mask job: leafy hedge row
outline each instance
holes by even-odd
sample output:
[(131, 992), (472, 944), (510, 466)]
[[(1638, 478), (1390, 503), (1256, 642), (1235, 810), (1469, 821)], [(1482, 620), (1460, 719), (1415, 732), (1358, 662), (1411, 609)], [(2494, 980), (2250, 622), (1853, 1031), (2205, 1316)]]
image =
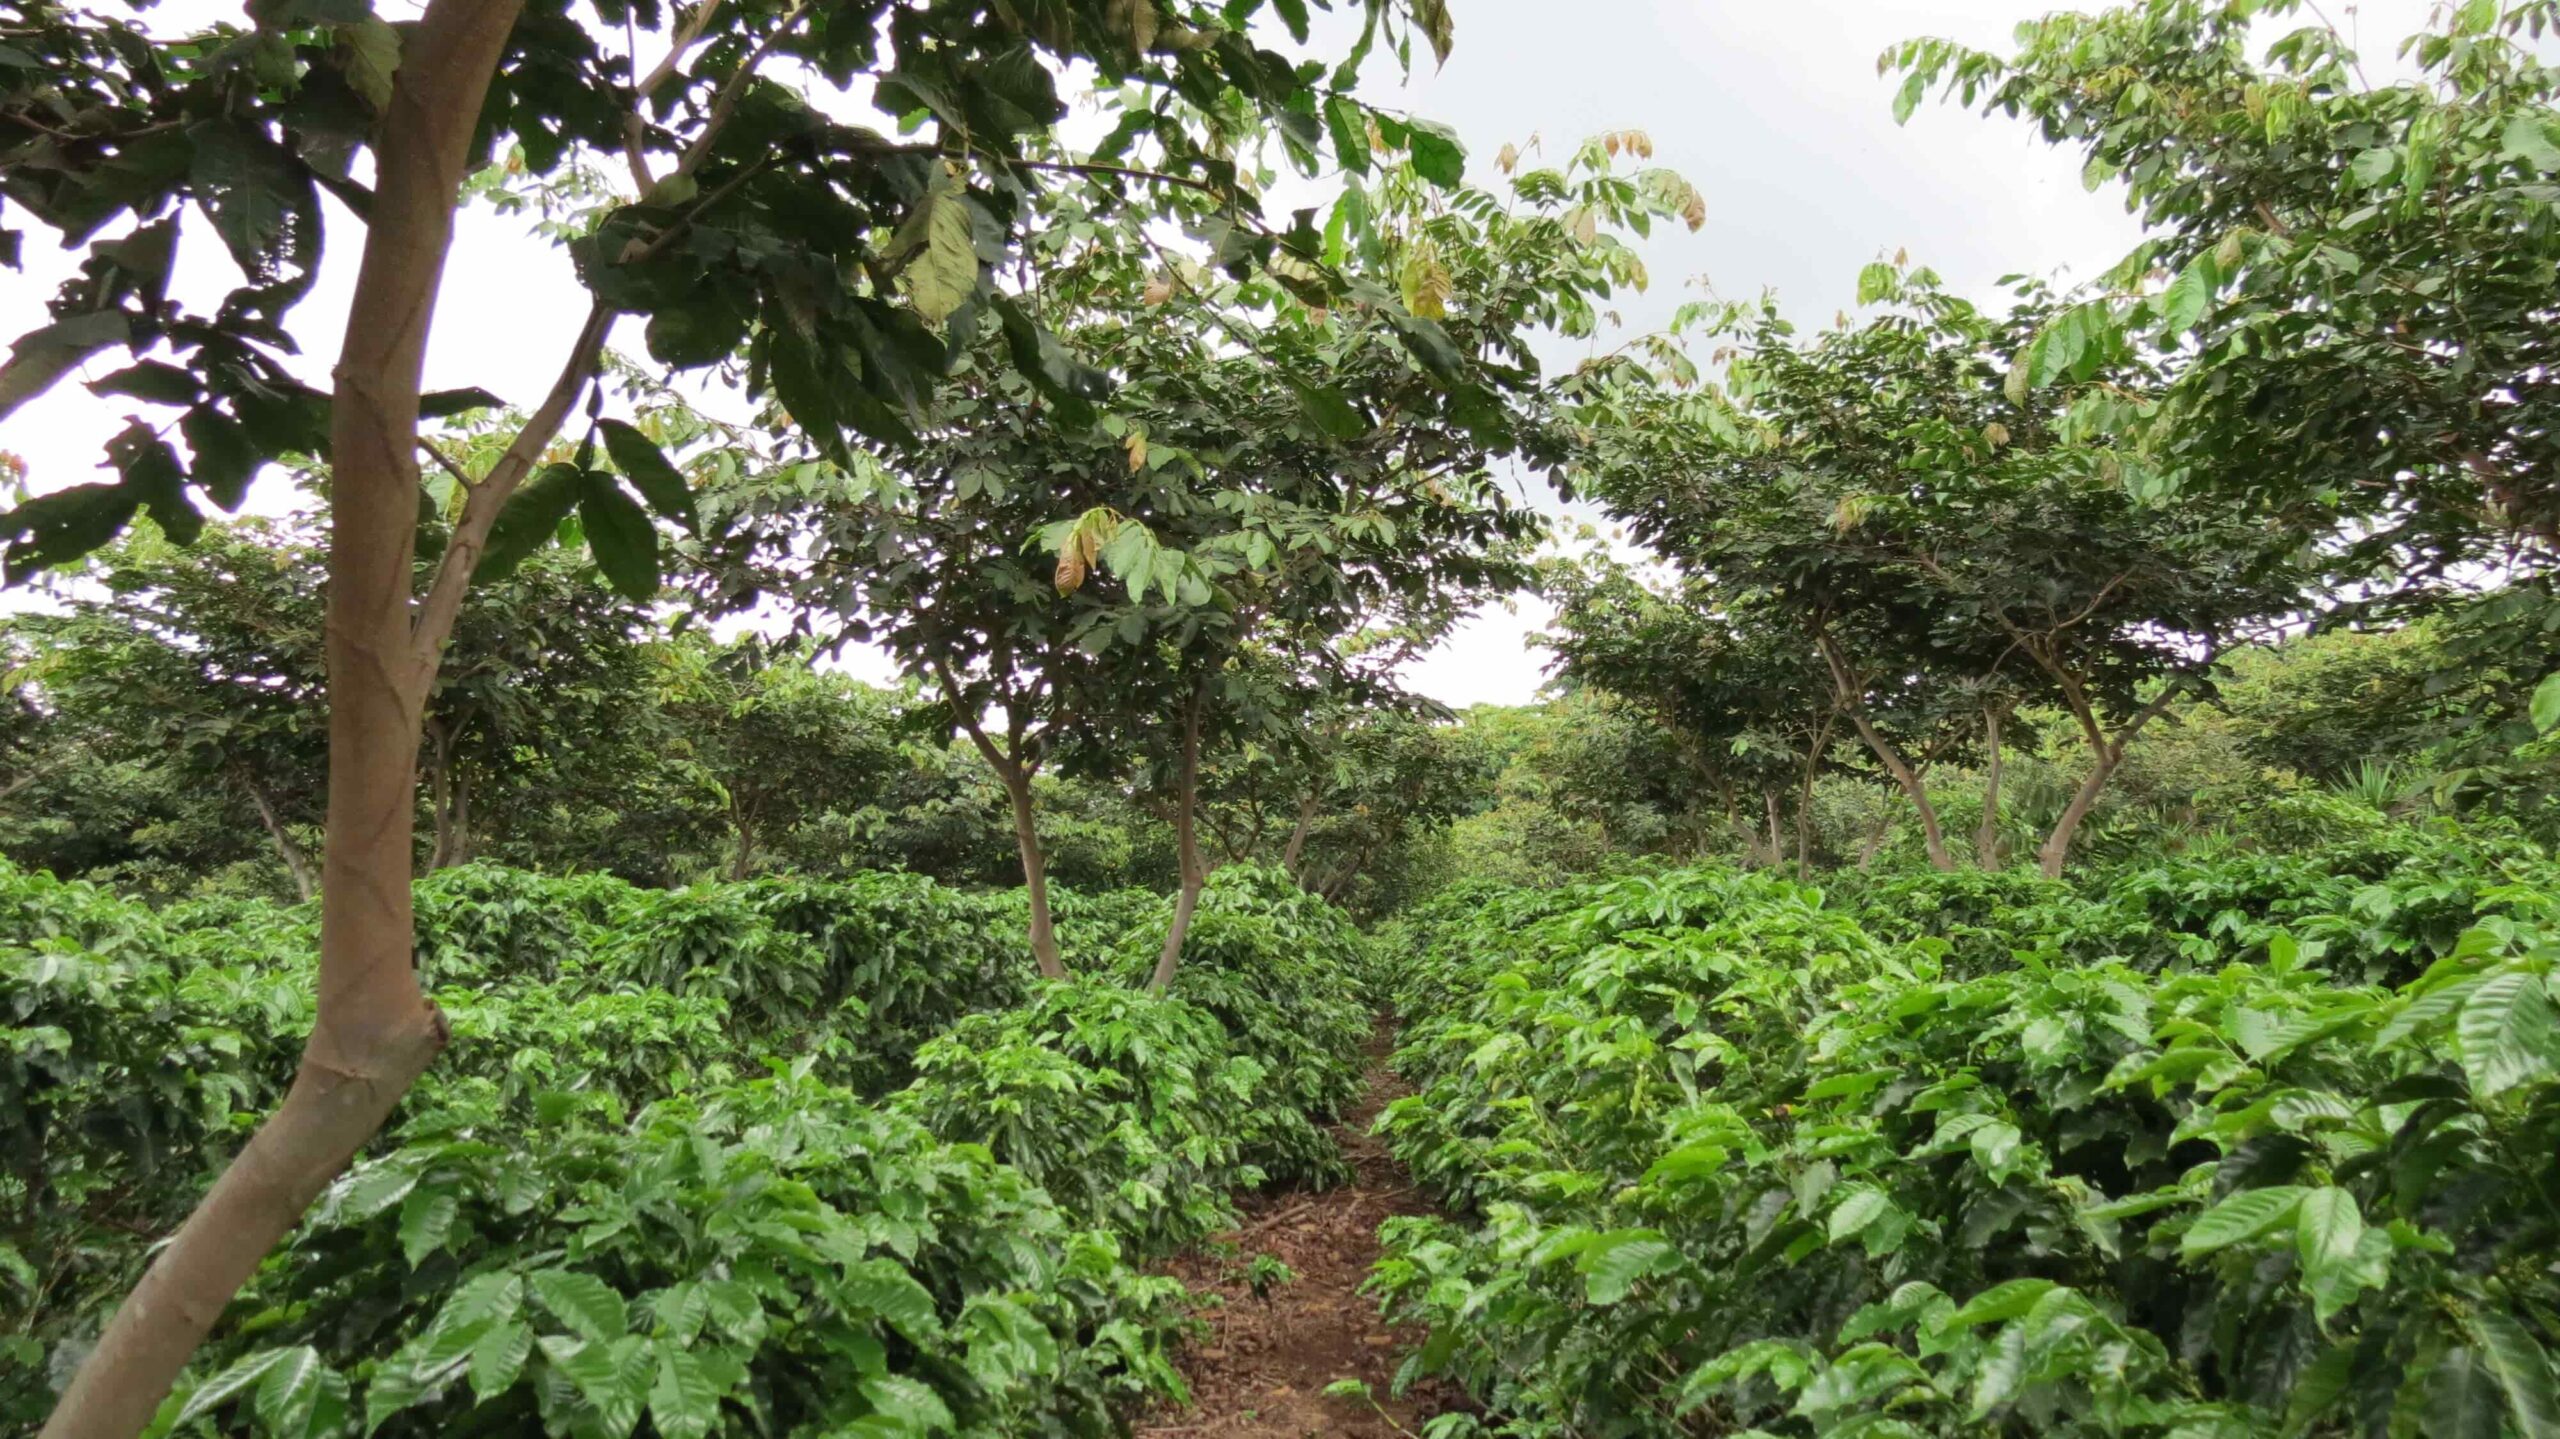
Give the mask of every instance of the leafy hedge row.
[[(2123, 876), (2093, 904), (2033, 881), (1959, 876), (1880, 882), (1850, 907), (1766, 876), (1703, 870), (1462, 903), (1414, 923), (1425, 948), (1399, 996), (1410, 1028), (1398, 1061), (1420, 1087), (1381, 1118), (1398, 1152), (1464, 1219), (1398, 1221), (1376, 1281), (1393, 1310), (1431, 1330), (1407, 1371), (1459, 1378), (1517, 1435), (2525, 1435), (2560, 1434), (2560, 1018), (2552, 988), (2560, 937), (2547, 890), (2484, 881), (2455, 901), (2462, 923), (2434, 953), (2435, 924), (2375, 941), (2370, 885), (2394, 892), (2494, 871), (2517, 856), (2477, 853), (2456, 867), (2443, 834), (2419, 839), (2441, 867), (2348, 872), (2313, 861), (2269, 870), (2246, 858), (2182, 861)], [(2119, 949), (2091, 919), (2136, 903), (2158, 918)], [(1868, 923), (1899, 911), (1909, 938), (1881, 939)], [(2366, 982), (2378, 955), (2399, 983)]]
[[(1112, 1433), (1126, 1401), (1179, 1388), (1163, 1350), (1184, 1309), (1180, 1286), (1143, 1275), (1132, 1262), (1224, 1221), (1229, 1193), (1271, 1173), (1315, 1174), (1330, 1160), (1319, 1125), (1353, 1084), (1367, 1010), (1354, 993), (1362, 940), (1336, 914), (1255, 874), (1222, 875), (1202, 916), (1200, 962), (1158, 1001), (1114, 978), (1150, 958), (1166, 907), (1156, 895), (1070, 897), (1094, 979), (1041, 985), (1020, 953), (1019, 897), (968, 895), (895, 874), (830, 885), (775, 879), (668, 893), (474, 866), (420, 884), (419, 960), (457, 1032), (454, 1048), (230, 1313), (161, 1430), (257, 1433), (1076, 1435)], [(144, 1257), (288, 1081), (309, 1016), (310, 913), (229, 901), (153, 912), (90, 887), (0, 870), (0, 1422), (30, 1422)], [(1230, 1015), (1278, 1023), (1291, 1038), (1238, 1040)]]

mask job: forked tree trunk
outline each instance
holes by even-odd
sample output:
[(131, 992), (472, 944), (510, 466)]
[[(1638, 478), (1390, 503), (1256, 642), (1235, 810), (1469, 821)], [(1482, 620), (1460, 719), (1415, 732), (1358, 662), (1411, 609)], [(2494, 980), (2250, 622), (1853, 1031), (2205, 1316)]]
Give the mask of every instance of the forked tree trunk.
[(743, 881), (751, 876), (756, 850), (756, 837), (754, 821), (748, 813), (733, 804), (732, 817), (734, 844), (729, 876), (732, 882)]
[(1985, 787), (1982, 812), (1975, 836), (1975, 856), (1978, 867), (1987, 871), (1999, 868), (2001, 863), (1999, 826), (2003, 760), (2002, 738), (2003, 714), (1997, 707), (1987, 707), (1984, 712), (1986, 763)]
[(999, 759), (990, 745), (985, 752), (995, 766), (1008, 796), (1029, 909), (1029, 940), (1039, 972), (1046, 978), (1063, 978), (1066, 973), (1057, 943), (1046, 878), (1046, 856), (1038, 834), (1031, 776), (1022, 765)]
[(1180, 756), (1177, 768), (1174, 825), (1178, 853), (1179, 891), (1171, 925), (1148, 985), (1149, 992), (1162, 995), (1168, 988), (1179, 966), (1182, 949), (1207, 878), (1198, 847), (1197, 815), (1203, 697), (1195, 693), (1185, 708)]
[(282, 1104), (258, 1129), (152, 1263), (73, 1377), (45, 1426), (45, 1439), (130, 1439), (145, 1427), (237, 1290), (382, 1123), (449, 1038), (444, 1016), (421, 992), (414, 972), (411, 886), (420, 721), (445, 632), (413, 633), (412, 566), (417, 508), (416, 441), (422, 360), (452, 232), (454, 204), (488, 85), (522, 0), (434, 0), (408, 31), (376, 148), (376, 190), (336, 377), (332, 425), (331, 533), (326, 634), (330, 750), (316, 1018), (297, 1074)]

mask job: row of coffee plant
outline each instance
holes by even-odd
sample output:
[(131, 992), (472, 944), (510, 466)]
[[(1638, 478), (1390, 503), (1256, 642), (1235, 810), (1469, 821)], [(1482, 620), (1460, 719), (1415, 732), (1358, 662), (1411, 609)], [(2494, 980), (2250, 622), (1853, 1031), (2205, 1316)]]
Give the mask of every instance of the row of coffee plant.
[[(421, 883), (417, 959), (456, 1031), (448, 1055), (231, 1308), (155, 1427), (156, 1434), (967, 1435), (1106, 1435), (1131, 1405), (1179, 1390), (1165, 1351), (1188, 1309), (1180, 1285), (1144, 1273), (1145, 1261), (1226, 1222), (1232, 1195), (1274, 1176), (1318, 1176), (1340, 1164), (1321, 1126), (1351, 1093), (1368, 1030), (1362, 938), (1334, 911), (1271, 874), (1230, 870), (1211, 887), (1171, 996), (1139, 993), (1169, 908), (1153, 894), (1060, 897), (1076, 979), (1038, 982), (1021, 944), (1020, 896), (964, 894), (906, 875), (759, 881), (670, 892), (470, 866)], [(91, 886), (0, 868), (0, 1427), (37, 1420), (146, 1257), (289, 1080), (309, 1018), (313, 941), (310, 911), (228, 901), (154, 911)]]
[(1837, 895), (1763, 874), (1697, 868), (1560, 891), (1467, 894), (1409, 922), (1419, 955), (1399, 991), (1409, 1030), (1397, 1062), (1419, 1086), (1381, 1118), (1398, 1152), (1457, 1217), (1396, 1221), (1375, 1282), (1393, 1310), (1430, 1331), (1406, 1374), (1454, 1376), (1486, 1403), (1488, 1417), (1438, 1420), (1440, 1435), (1667, 1435), (2554, 1436), (2560, 1427), (2560, 1012), (2554, 1004), (2560, 870), (2527, 845), (2460, 832), (2376, 826), (2279, 857), (2240, 849), (2157, 860), (2074, 889), (2032, 878), (1967, 874), (1846, 878)]

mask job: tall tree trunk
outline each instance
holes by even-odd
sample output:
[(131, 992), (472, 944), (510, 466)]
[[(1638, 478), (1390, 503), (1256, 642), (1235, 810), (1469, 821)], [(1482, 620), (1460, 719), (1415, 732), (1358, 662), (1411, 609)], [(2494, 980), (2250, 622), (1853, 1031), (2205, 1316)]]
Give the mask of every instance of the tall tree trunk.
[(1827, 753), (1836, 724), (1837, 710), (1825, 715), (1815, 735), (1803, 769), (1795, 820), (1797, 878), (1800, 883), (1809, 879), (1810, 861), (1810, 823), (1811, 807), (1819, 766)]
[(1784, 861), (1785, 852), (1781, 836), (1781, 814), (1775, 791), (1764, 787), (1763, 792), (1766, 826), (1766, 864), (1773, 868)]
[(235, 762), (233, 767), (236, 778), (248, 795), (301, 900), (306, 902), (313, 898), (317, 888), (312, 865), (307, 854), (291, 834), (262, 784), (242, 765)]
[(1942, 825), (1919, 773), (1908, 763), (1894, 746), (1877, 731), (1861, 710), (1853, 709), (1849, 713), (1854, 727), (1900, 789), (1913, 803), (1920, 819), (1925, 852), (1933, 869), (1951, 871), (1957, 867), (1946, 844)]
[(427, 768), (429, 797), (434, 833), (429, 865), (431, 871), (442, 870), (455, 862), (452, 858), (454, 839), (453, 829), (452, 778), (450, 763), (451, 734), (440, 722), (426, 721), (428, 753)]
[(2120, 751), (2117, 758), (2101, 758), (2075, 792), (2038, 852), (2040, 871), (2046, 878), (2057, 879), (2062, 876), (2076, 832), (2105, 789), (2120, 759)]
[(1165, 993), (1177, 971), (1183, 946), (1207, 877), (1199, 853), (1196, 817), (1204, 695), (1196, 688), (1185, 707), (1180, 756), (1177, 769), (1174, 823), (1178, 854), (1179, 892), (1169, 931), (1148, 984), (1149, 993)]
[(750, 811), (732, 801), (731, 813), (734, 836), (734, 845), (729, 877), (732, 882), (744, 881), (751, 876), (756, 849), (755, 823)]
[(1037, 831), (1031, 775), (1023, 766), (1008, 759), (1000, 760), (989, 744), (985, 752), (996, 767), (1009, 799), (1029, 910), (1029, 940), (1039, 972), (1046, 978), (1064, 978), (1066, 973), (1056, 939), (1046, 877), (1046, 856)]
[(1815, 638), (1833, 677), (1837, 706), (1847, 714), (1861, 739), (1916, 807), (1921, 823), (1925, 850), (1932, 867), (1943, 872), (1955, 869), (1938, 816), (1917, 771), (1879, 731), (1866, 713), (1862, 685), (1829, 635), (1817, 630)]
[(1978, 867), (1987, 871), (2000, 868), (2000, 808), (2004, 758), (2002, 744), (2003, 712), (1992, 705), (1984, 710), (1986, 766), (1983, 809), (1975, 835), (1975, 856)]
[(46, 1422), (45, 1439), (130, 1439), (146, 1425), (241, 1285), (383, 1122), (448, 1041), (446, 1019), (418, 988), (411, 893), (420, 719), (449, 622), (434, 614), (423, 632), (413, 629), (412, 568), (417, 508), (416, 439), (422, 361), (452, 233), (454, 205), (489, 82), (522, 0), (433, 0), (407, 33), (376, 149), (376, 181), (365, 244), (335, 378), (326, 644), (330, 747), (316, 1015), (299, 1070), (282, 1104), (254, 1133), (116, 1311)]
[(476, 852), (471, 810), (471, 770), (466, 766), (456, 769), (453, 783), (454, 805), (453, 827), (454, 837), (454, 864), (471, 863)]
[(1868, 870), (1882, 849), (1890, 832), (1891, 814), (1889, 806), (1880, 810), (1861, 849), (1856, 862), (1856, 868), (1861, 871)]
[(1301, 799), (1298, 815), (1283, 851), (1283, 867), (1293, 880), (1306, 887), (1302, 869), (1305, 850), (1320, 811), (1320, 796), (1312, 792)]

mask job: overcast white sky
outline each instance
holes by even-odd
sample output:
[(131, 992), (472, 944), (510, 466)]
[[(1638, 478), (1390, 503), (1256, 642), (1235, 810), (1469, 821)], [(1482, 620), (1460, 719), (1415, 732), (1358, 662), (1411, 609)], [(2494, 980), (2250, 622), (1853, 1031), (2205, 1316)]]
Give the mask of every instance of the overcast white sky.
[[(1680, 170), (1706, 194), (1709, 222), (1695, 235), (1673, 225), (1647, 246), (1653, 289), (1623, 305), (1632, 327), (1664, 322), (1694, 276), (1735, 297), (1774, 287), (1792, 312), (1816, 322), (1851, 304), (1858, 266), (1900, 248), (1965, 292), (1987, 297), (1999, 276), (2018, 271), (2091, 273), (2118, 258), (2136, 237), (2116, 195), (2082, 191), (2077, 158), (2042, 147), (2023, 124), (1929, 103), (1897, 128), (1875, 57), (1890, 43), (1923, 33), (2004, 46), (2016, 22), (2055, 7), (2027, 0), (1819, 0), (1737, 5), (1688, 0), (1454, 0), (1458, 46), (1443, 70), (1417, 74), (1396, 94), (1386, 66), (1373, 66), (1370, 98), (1455, 125), (1482, 177), (1505, 142), (1567, 147), (1602, 129), (1640, 128), (1652, 136), (1657, 162)], [(485, 210), (466, 213), (449, 267), (429, 360), (429, 386), (480, 385), (527, 407), (545, 390), (586, 307), (564, 254)], [(1542, 680), (1542, 657), (1529, 643), (1545, 612), (1529, 600), (1512, 612), (1489, 611), (1416, 670), (1417, 687), (1452, 706), (1532, 699)], [(122, 425), (127, 402), (97, 399), (69, 381), (0, 428), (0, 445), (28, 459), (37, 491), (92, 478), (104, 438)], [(311, 348), (303, 373), (324, 387), (354, 268), (353, 226), (340, 226), (319, 287), (296, 315)], [(27, 272), (0, 277), (0, 336), (13, 337), (42, 322), (41, 305), (66, 267), (31, 243)], [(2376, 62), (2425, 18), (2427, 0), (2373, 0), (2335, 13)], [(188, 244), (197, 264), (222, 268), (178, 284), (192, 294), (232, 282), (217, 247)], [(285, 502), (281, 493), (252, 499), (261, 509)]]

